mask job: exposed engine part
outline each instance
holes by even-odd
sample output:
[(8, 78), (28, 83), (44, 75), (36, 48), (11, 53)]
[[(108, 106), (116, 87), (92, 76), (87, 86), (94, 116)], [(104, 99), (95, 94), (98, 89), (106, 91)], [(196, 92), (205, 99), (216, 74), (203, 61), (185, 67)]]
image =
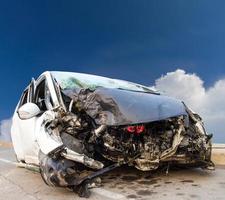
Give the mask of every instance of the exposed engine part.
[(84, 164), (84, 165), (93, 169), (100, 169), (104, 167), (104, 164), (91, 158), (90, 158), (87, 156), (86, 155), (77, 153), (67, 148), (66, 148), (62, 151), (61, 155), (67, 159)]
[(72, 99), (69, 105), (69, 109), (68, 109), (70, 113), (72, 110), (72, 108), (74, 103), (73, 99)]
[(94, 131), (96, 137), (99, 137), (102, 132), (106, 129), (106, 125), (102, 125), (100, 126), (96, 129)]
[(135, 127), (146, 127), (140, 129), (145, 130), (137, 134), (134, 130), (132, 135), (127, 127), (121, 128), (117, 127), (108, 129), (102, 137), (102, 143), (100, 140), (99, 145), (103, 144), (102, 145), (101, 154), (108, 159), (112, 160), (113, 162), (117, 162), (133, 156), (139, 152), (142, 155), (133, 162), (134, 166), (139, 169), (144, 171), (153, 169), (158, 168), (160, 162), (173, 155), (176, 151), (179, 145), (183, 138), (184, 130), (185, 132), (184, 124), (184, 120), (185, 119), (182, 117), (171, 119), (164, 121), (151, 123), (143, 125), (138, 125)]
[(181, 121), (180, 120), (178, 121), (182, 124), (178, 124), (180, 125), (178, 129), (176, 131), (175, 136), (174, 134), (173, 139), (172, 146), (170, 148), (166, 150), (161, 153), (160, 160), (162, 160), (162, 161), (171, 156), (174, 154), (175, 154), (176, 151), (183, 138), (182, 131), (184, 134), (184, 127)]

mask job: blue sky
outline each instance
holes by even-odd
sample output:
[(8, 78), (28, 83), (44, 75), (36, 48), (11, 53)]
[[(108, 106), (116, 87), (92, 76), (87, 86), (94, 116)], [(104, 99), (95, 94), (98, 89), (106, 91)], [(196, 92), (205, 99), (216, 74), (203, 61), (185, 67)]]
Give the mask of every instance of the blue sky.
[(45, 70), (60, 70), (92, 73), (112, 77), (119, 78), (150, 85), (163, 74), (181, 68), (190, 73), (195, 73), (204, 80), (205, 87), (210, 87), (216, 80), (224, 78), (225, 72), (225, 1), (193, 0), (152, 1), (148, 0), (85, 0), (79, 1), (73, 0), (59, 1), (55, 0), (21, 1), (8, 1), (0, 1), (0, 64), (1, 72), (0, 87), (1, 91), (0, 106), (0, 120), (11, 116), (21, 93), (32, 77), (36, 77)]

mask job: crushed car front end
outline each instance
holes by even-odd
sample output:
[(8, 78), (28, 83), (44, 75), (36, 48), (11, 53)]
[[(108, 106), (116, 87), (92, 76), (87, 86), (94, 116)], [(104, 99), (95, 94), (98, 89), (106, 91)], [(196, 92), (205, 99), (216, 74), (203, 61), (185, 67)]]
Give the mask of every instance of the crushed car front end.
[[(99, 176), (122, 165), (132, 166), (142, 171), (150, 171), (155, 170), (162, 166), (179, 165), (183, 166), (200, 167), (206, 169), (213, 169), (214, 165), (211, 160), (211, 136), (206, 133), (202, 119), (198, 114), (194, 113), (181, 101), (161, 94), (148, 87), (125, 81), (84, 74), (64, 72), (45, 72), (38, 80), (39, 86), (35, 87), (34, 80), (29, 94), (31, 102), (25, 103), (20, 109), (20, 113), (27, 114), (31, 107), (39, 112), (32, 114), (33, 124), (28, 119), (26, 128), (22, 118), (19, 125), (24, 126), (23, 136), (25, 143), (18, 143), (21, 148), (23, 144), (31, 144), (27, 150), (28, 156), (19, 156), (19, 160), (28, 164), (39, 164), (41, 175), (46, 184), (53, 186), (67, 187), (77, 192), (81, 196), (89, 196), (88, 188), (92, 182), (96, 184)], [(25, 137), (32, 128), (33, 132), (29, 136)], [(18, 142), (17, 136), (13, 141)], [(36, 159), (26, 159), (31, 157)]]
[[(120, 88), (107, 88), (102, 87), (93, 89), (88, 88), (60, 89), (60, 94), (66, 108), (58, 107), (49, 112), (46, 116), (41, 125), (44, 133), (49, 135), (47, 145), (53, 141), (58, 144), (53, 148), (46, 147), (41, 148), (39, 157), (42, 176), (46, 183), (50, 185), (70, 187), (74, 190), (87, 181), (93, 179), (106, 172), (124, 164), (131, 166), (143, 171), (148, 171), (156, 169), (163, 165), (181, 165), (213, 169), (214, 166), (211, 160), (211, 139), (212, 135), (208, 135), (205, 130), (202, 120), (198, 115), (189, 110), (185, 104), (178, 100), (155, 93), (124, 90)], [(84, 191), (78, 193), (82, 196)]]

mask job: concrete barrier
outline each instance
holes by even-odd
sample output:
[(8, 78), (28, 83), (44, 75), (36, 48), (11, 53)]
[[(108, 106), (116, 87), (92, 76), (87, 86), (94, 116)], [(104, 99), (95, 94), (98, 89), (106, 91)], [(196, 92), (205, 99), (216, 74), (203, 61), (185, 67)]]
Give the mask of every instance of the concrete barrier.
[(5, 148), (9, 148), (13, 147), (11, 142), (4, 141), (0, 140), (0, 147)]
[(225, 144), (213, 144), (212, 151), (212, 161), (213, 161), (215, 165), (221, 165), (219, 166), (224, 165), (225, 167)]

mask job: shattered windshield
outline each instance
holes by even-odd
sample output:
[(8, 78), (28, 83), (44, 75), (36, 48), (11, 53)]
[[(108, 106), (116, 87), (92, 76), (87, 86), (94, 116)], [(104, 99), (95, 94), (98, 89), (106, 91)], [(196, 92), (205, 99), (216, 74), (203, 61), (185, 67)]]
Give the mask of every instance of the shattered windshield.
[(80, 73), (64, 72), (50, 72), (59, 84), (62, 89), (63, 90), (72, 89), (87, 88), (95, 90), (96, 88), (101, 87), (110, 88), (114, 88), (124, 90), (152, 93), (158, 93), (158, 92), (151, 88), (138, 84), (126, 81), (115, 79), (108, 78), (100, 76), (85, 74)]

